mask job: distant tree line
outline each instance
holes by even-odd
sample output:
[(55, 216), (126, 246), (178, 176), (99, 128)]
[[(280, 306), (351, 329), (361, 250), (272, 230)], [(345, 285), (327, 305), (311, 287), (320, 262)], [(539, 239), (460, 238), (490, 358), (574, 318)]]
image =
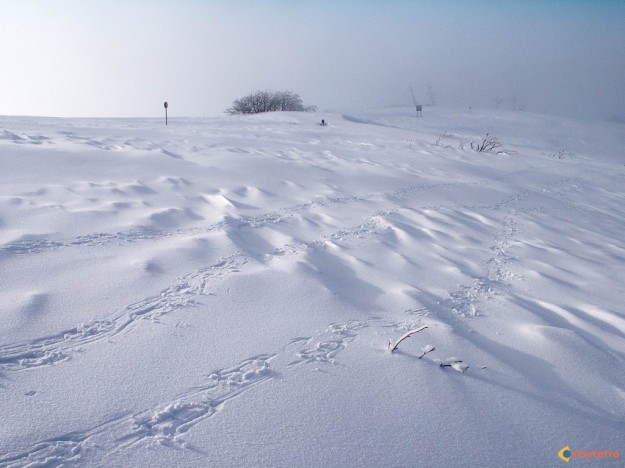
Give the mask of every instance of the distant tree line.
[(275, 91), (266, 90), (264, 91), (256, 91), (246, 96), (234, 101), (232, 107), (225, 111), (229, 114), (252, 114), (276, 111), (292, 111), (313, 112), (317, 110), (317, 106), (305, 106), (300, 96), (290, 91)]

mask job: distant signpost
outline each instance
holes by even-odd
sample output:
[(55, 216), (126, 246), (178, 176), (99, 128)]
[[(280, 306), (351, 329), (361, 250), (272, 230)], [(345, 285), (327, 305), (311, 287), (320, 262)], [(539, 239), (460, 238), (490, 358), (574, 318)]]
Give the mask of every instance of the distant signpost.
[(422, 105), (418, 104), (415, 98), (412, 88), (410, 86), (410, 90), (413, 102), (415, 106), (417, 114), (417, 117), (422, 117)]
[(164, 102), (165, 113), (166, 119), (166, 127), (168, 123), (167, 112), (168, 106), (168, 102)]

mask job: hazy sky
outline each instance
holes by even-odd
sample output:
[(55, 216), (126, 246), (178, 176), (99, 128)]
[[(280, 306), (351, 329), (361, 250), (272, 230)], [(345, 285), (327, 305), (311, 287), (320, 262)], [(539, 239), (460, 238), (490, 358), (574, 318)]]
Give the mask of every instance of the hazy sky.
[(423, 104), (429, 103), (428, 83), (439, 105), (454, 106), (495, 107), (499, 98), (501, 108), (511, 108), (513, 99), (529, 111), (581, 115), (602, 118), (625, 114), (625, 0), (518, 0), (410, 0), (323, 0), (0, 0), (0, 115), (101, 116), (162, 116), (164, 100), (168, 100), (170, 116), (195, 116), (220, 114), (237, 98), (257, 89), (291, 90), (300, 94), (306, 104), (315, 104), (322, 110), (411, 104), (410, 86)]

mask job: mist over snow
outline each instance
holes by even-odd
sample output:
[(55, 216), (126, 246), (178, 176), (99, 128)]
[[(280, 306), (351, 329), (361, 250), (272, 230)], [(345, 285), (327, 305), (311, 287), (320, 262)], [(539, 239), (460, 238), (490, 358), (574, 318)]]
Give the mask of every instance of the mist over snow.
[(84, 2), (79, 0), (1, 2), (0, 11), (0, 115), (101, 116), (161, 116), (163, 101), (169, 100), (171, 116), (199, 116), (220, 114), (237, 98), (257, 89), (292, 90), (323, 110), (411, 104), (410, 86), (423, 104), (431, 104), (430, 89), (436, 104), (455, 107), (523, 108), (528, 111), (593, 119), (625, 118), (625, 47), (625, 3), (618, 1), (524, 1), (504, 2), (485, 0), (443, 2), (431, 0), (370, 2), (321, 0), (316, 2), (256, 1), (202, 2), (194, 0), (177, 0)]
[[(623, 126), (501, 110), (451, 110), (436, 106), (418, 118), (412, 108), (336, 113), (277, 113), (197, 119), (118, 119), (0, 118), (0, 466), (429, 466), (553, 466), (578, 453), (596, 453), (581, 461), (614, 464), (625, 439), (625, 220)], [(499, 145), (491, 152), (475, 151), (487, 131)]]

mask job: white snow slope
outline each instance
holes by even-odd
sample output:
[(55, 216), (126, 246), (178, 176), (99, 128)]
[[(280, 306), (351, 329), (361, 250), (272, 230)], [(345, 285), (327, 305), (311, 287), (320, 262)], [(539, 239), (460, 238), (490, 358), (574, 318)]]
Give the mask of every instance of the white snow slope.
[[(581, 122), (531, 114), (427, 108), (422, 119), (406, 108), (344, 114), (283, 113), (203, 119), (173, 119), (167, 128), (157, 119), (66, 119), (0, 117), (0, 466), (519, 466), (560, 466), (559, 450), (612, 451), (570, 461), (598, 467), (621, 464), (614, 452), (625, 450), (625, 128), (616, 124)], [(488, 131), (500, 141), (503, 153), (480, 153), (469, 148)], [(425, 326), (390, 352), (386, 347), (408, 331)]]

